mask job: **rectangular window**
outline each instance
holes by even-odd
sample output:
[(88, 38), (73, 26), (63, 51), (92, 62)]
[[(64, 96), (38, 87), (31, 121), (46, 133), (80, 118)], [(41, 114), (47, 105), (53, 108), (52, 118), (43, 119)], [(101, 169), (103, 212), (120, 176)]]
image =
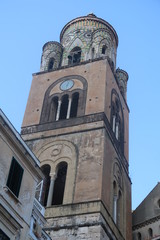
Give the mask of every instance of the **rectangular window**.
[(13, 192), (16, 197), (18, 197), (20, 189), (22, 178), (24, 170), (23, 169), (20, 165), (13, 156), (11, 164), (8, 178), (7, 183), (8, 188)]
[(0, 228), (0, 240), (10, 240), (10, 239)]

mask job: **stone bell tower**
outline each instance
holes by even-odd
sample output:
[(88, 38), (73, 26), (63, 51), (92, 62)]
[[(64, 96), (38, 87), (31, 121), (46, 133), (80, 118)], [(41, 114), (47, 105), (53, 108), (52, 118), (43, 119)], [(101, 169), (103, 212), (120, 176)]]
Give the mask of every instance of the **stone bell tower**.
[(53, 41), (47, 42), (43, 47), (40, 72), (33, 74), (33, 79), (21, 131), (23, 138), (40, 161), (42, 170), (45, 176), (41, 198), (41, 202), (46, 208), (45, 216), (47, 220), (46, 230), (52, 239), (60, 240), (65, 239), (70, 240), (74, 239), (127, 240), (131, 240), (131, 183), (128, 171), (128, 117), (129, 111), (126, 98), (128, 74), (124, 70), (116, 69), (116, 60), (118, 41), (117, 33), (109, 23), (93, 14), (76, 18), (65, 25), (60, 34), (60, 43)]

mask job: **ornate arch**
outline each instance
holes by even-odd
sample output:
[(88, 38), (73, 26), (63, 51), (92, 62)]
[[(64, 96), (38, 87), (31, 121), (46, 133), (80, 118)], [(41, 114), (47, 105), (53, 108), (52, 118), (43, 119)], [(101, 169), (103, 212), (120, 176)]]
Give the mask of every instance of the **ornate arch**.
[(55, 141), (48, 143), (45, 145), (40, 149), (39, 150), (36, 155), (40, 161), (40, 165), (42, 166), (48, 164), (51, 168), (50, 172), (50, 176), (56, 178), (57, 170), (57, 166), (62, 162), (66, 162), (68, 166), (67, 173), (65, 188), (64, 195), (63, 204), (72, 203), (73, 201), (76, 174), (77, 158), (77, 153), (76, 148), (73, 143), (70, 142), (65, 140), (58, 140), (60, 141)]
[[(86, 79), (79, 75), (71, 75), (60, 78), (53, 83), (52, 83), (46, 91), (44, 98), (42, 110), (40, 120), (41, 125), (42, 123), (51, 122), (49, 115), (50, 115), (51, 103), (54, 97), (58, 97), (59, 98), (65, 94), (67, 94), (70, 96), (76, 92), (80, 93), (79, 94), (79, 100), (77, 116), (79, 116), (84, 115), (85, 109), (86, 100), (87, 92), (88, 85)], [(74, 88), (74, 87), (70, 89), (63, 91), (60, 90), (60, 84), (65, 81), (69, 80), (72, 79), (73, 79), (74, 82), (77, 83), (78, 87)], [(51, 120), (54, 121), (54, 120), (55, 119)]]

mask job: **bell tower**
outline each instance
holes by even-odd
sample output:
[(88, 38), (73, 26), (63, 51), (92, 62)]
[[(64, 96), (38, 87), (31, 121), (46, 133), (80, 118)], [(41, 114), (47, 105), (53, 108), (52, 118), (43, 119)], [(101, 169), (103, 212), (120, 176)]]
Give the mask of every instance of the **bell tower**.
[(46, 208), (45, 216), (47, 221), (46, 230), (52, 239), (81, 239), (90, 240), (96, 239), (131, 240), (131, 183), (128, 171), (128, 119), (129, 111), (126, 98), (128, 75), (124, 70), (116, 69), (116, 60), (118, 41), (117, 33), (109, 23), (93, 14), (76, 18), (65, 25), (60, 34), (60, 43), (53, 41), (47, 42), (43, 47), (40, 72), (33, 74), (33, 79), (21, 131), (22, 137), (40, 161), (42, 170), (45, 176), (41, 198), (41, 202)]

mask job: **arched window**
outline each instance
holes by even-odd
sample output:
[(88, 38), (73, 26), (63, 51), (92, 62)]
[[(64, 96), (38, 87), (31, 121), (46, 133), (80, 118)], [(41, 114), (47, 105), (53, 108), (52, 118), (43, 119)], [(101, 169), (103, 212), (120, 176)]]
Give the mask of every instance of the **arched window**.
[(43, 173), (45, 177), (43, 183), (43, 187), (41, 201), (42, 205), (45, 206), (47, 205), (47, 200), (49, 191), (50, 183), (50, 174), (49, 176), (50, 172), (50, 165), (46, 164), (41, 167)]
[(112, 90), (111, 101), (111, 119), (110, 119), (112, 130), (113, 131), (118, 142), (117, 141), (120, 150), (121, 150), (122, 154), (124, 151), (124, 119), (122, 107), (119, 97), (115, 89)]
[(122, 222), (122, 195), (120, 190), (119, 189), (117, 204), (117, 223), (120, 229), (120, 226)]
[(149, 228), (148, 230), (148, 234), (150, 238), (153, 237), (153, 232), (152, 228)]
[(49, 60), (48, 69), (48, 70), (52, 70), (54, 65), (54, 60), (55, 62), (54, 58), (52, 58)]
[(69, 99), (67, 94), (63, 96), (62, 99), (61, 105), (60, 112), (59, 120), (64, 119), (66, 119), (67, 115), (68, 105)]
[(92, 59), (94, 59), (95, 50), (96, 49), (92, 48)]
[[(62, 120), (73, 118), (81, 116), (85, 114), (86, 99), (87, 93), (87, 85), (86, 81), (83, 77), (79, 76), (77, 76), (78, 79), (73, 78), (73, 76), (68, 76), (62, 78), (58, 80), (49, 87), (45, 94), (45, 96), (42, 109), (40, 121), (40, 124), (46, 123), (50, 123), (47, 125), (43, 125), (44, 128), (53, 128), (56, 126), (51, 124), (52, 122)], [(76, 83), (79, 83), (77, 82), (81, 83), (76, 86), (75, 82)], [(68, 121), (65, 121), (65, 124), (68, 124)]]
[(55, 181), (53, 196), (52, 201), (52, 205), (59, 205), (63, 203), (63, 198), (64, 194), (65, 186), (67, 171), (67, 164), (66, 162), (63, 162), (59, 163), (57, 170), (57, 177)]
[(116, 99), (115, 103), (112, 103), (112, 129), (115, 134), (115, 135), (118, 141), (119, 140), (120, 142), (121, 135), (120, 137), (121, 133), (121, 119), (119, 114), (120, 108), (118, 99)]
[(56, 120), (57, 111), (58, 107), (58, 97), (57, 96), (53, 97), (53, 98), (51, 102), (49, 116), (49, 120), (48, 118), (49, 122)]
[(72, 101), (70, 115), (71, 118), (77, 117), (78, 105), (79, 97), (79, 93), (77, 92), (73, 94), (72, 97)]
[(117, 185), (115, 180), (113, 183), (113, 219), (116, 224), (117, 222)]
[(106, 54), (107, 47), (108, 46), (104, 45), (102, 47), (102, 54), (106, 55), (104, 54)]
[(139, 231), (137, 234), (137, 238), (138, 240), (142, 240), (141, 233)]
[(81, 61), (81, 48), (80, 47), (76, 47), (74, 48), (73, 48), (68, 57), (68, 64), (70, 65), (78, 63)]

